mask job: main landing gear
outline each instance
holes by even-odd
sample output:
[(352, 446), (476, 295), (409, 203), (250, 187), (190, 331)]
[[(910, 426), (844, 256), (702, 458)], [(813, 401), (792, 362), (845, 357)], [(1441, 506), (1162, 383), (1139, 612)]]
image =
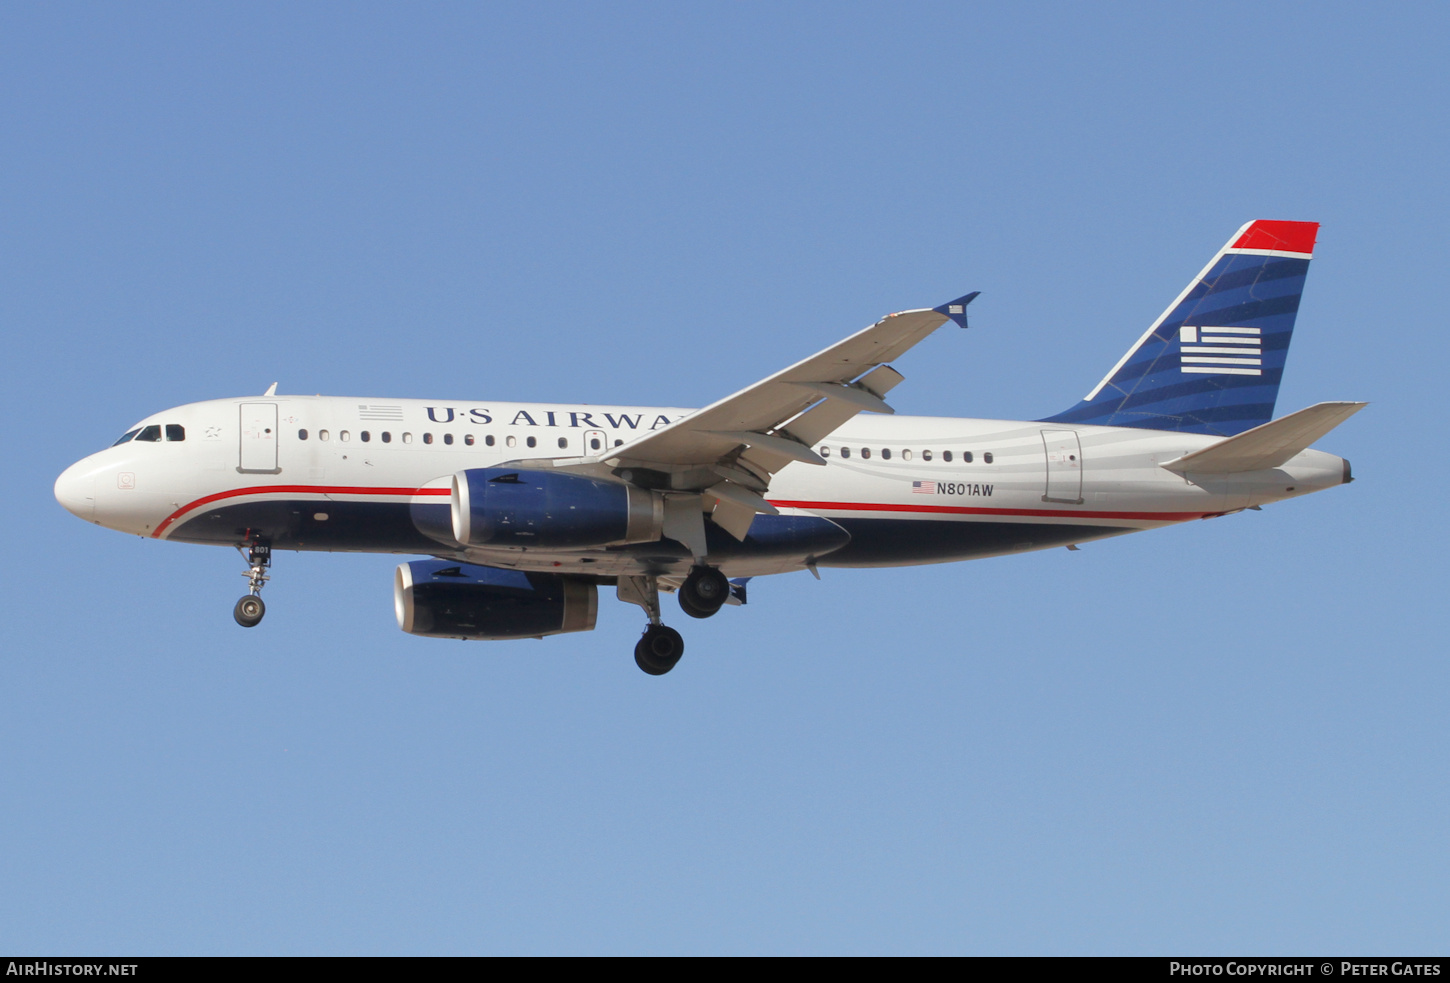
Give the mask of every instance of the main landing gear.
[(254, 544), (248, 548), (237, 547), (239, 552), (243, 553), (249, 564), (249, 570), (244, 574), (249, 580), (249, 593), (238, 600), (234, 608), (233, 615), (239, 625), (250, 628), (260, 623), (265, 613), (265, 605), (260, 596), (260, 592), (265, 582), (271, 578), (266, 572), (271, 563), (271, 546), (260, 544)]
[(683, 611), (689, 616), (701, 619), (711, 617), (719, 611), (730, 595), (730, 582), (718, 568), (700, 565), (694, 567), (678, 591), (678, 600)]
[[(650, 621), (635, 648), (635, 660), (641, 670), (651, 675), (663, 675), (673, 669), (683, 655), (684, 641), (679, 632), (663, 624), (661, 620), (657, 577), (650, 575), (619, 577), (617, 589), (619, 599), (643, 607)], [(684, 613), (695, 618), (707, 618), (718, 612), (730, 596), (731, 586), (724, 574), (716, 568), (704, 565), (696, 565), (678, 590), (679, 603)]]
[(644, 609), (650, 621), (635, 648), (635, 660), (641, 670), (651, 675), (662, 675), (673, 669), (683, 655), (684, 641), (679, 632), (663, 624), (661, 620), (657, 577), (652, 575), (619, 577), (616, 591), (620, 600), (636, 604)]

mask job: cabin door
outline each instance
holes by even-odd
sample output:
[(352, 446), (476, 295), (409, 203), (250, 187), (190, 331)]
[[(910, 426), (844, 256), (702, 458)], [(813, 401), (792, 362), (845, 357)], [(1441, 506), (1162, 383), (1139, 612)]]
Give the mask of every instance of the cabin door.
[(1069, 430), (1042, 430), (1042, 436), (1046, 459), (1046, 475), (1044, 501), (1082, 504), (1082, 454), (1077, 432)]
[(240, 407), (240, 446), (238, 471), (244, 473), (279, 473), (277, 446), (278, 442), (278, 406), (274, 403), (242, 403)]

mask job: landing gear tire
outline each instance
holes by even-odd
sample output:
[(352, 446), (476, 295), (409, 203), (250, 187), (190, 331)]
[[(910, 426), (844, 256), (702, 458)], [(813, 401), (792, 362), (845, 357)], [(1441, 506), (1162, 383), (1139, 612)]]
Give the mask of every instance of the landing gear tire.
[(677, 599), (682, 610), (691, 617), (701, 619), (710, 617), (717, 611), (704, 611), (695, 606), (690, 595), (682, 589), (677, 593)]
[(649, 626), (635, 647), (635, 660), (641, 670), (651, 675), (662, 675), (671, 671), (681, 658), (684, 650), (684, 642), (680, 632), (661, 624)]
[(702, 619), (710, 617), (717, 613), (730, 595), (730, 582), (718, 568), (704, 566), (694, 567), (685, 581), (679, 588), (678, 597), (681, 608), (689, 616)]
[(234, 617), (237, 623), (243, 627), (254, 627), (262, 621), (265, 613), (265, 605), (259, 596), (247, 595), (239, 599), (234, 608)]

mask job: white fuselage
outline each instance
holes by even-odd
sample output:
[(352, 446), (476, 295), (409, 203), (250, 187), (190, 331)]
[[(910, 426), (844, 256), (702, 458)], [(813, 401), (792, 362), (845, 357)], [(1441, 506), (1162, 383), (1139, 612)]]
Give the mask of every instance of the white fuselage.
[[(418, 531), (419, 509), (446, 507), (451, 477), (459, 471), (543, 458), (594, 458), (607, 465), (612, 449), (691, 412), (675, 408), (326, 397), (268, 396), (197, 402), (150, 416), (135, 428), (157, 427), (160, 440), (131, 439), (80, 460), (57, 479), (56, 496), (70, 511), (96, 524), (145, 537), (227, 545), (266, 541), (278, 548), (428, 554), (493, 565), (610, 577), (658, 571), (684, 559), (660, 548), (616, 547), (563, 551), (472, 549)], [(784, 513), (823, 516), (850, 532), (851, 542), (829, 553), (751, 550), (749, 542), (724, 545), (710, 560), (732, 577), (781, 572), (811, 564), (879, 566), (950, 561), (1062, 545), (1235, 511), (1338, 485), (1347, 479), (1347, 464), (1332, 454), (1306, 449), (1278, 468), (1236, 474), (1180, 475), (1159, 465), (1218, 442), (1217, 437), (1138, 429), (954, 418), (862, 415), (816, 445), (827, 466), (791, 464), (774, 477), (766, 497)]]

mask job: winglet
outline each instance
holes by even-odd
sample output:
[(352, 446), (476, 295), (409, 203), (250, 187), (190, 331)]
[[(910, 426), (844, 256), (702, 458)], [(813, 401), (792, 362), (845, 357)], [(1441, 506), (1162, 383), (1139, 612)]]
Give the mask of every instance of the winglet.
[(268, 397), (276, 395), (276, 392), (278, 384), (277, 382), (273, 382), (264, 393), (263, 396)]
[(968, 294), (932, 309), (936, 312), (942, 314), (963, 328), (968, 328), (966, 308), (980, 293), (980, 291), (974, 291)]

